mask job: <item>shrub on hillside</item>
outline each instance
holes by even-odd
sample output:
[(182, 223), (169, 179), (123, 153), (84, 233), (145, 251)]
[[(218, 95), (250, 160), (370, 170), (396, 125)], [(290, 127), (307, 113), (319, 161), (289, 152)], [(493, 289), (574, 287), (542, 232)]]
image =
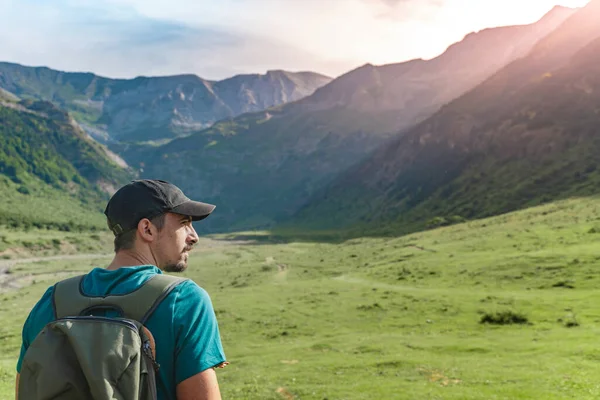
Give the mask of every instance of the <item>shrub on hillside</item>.
[(595, 234), (600, 233), (600, 227), (596, 226), (595, 226), (591, 228), (590, 229), (588, 232), (590, 234)]
[(448, 217), (443, 217), (437, 216), (427, 221), (427, 228), (435, 228), (452, 225), (464, 222), (467, 220), (459, 215), (455, 215)]
[(480, 320), (480, 324), (506, 325), (519, 324), (530, 324), (527, 317), (520, 313), (509, 310), (505, 311), (490, 313), (484, 313)]
[(30, 189), (26, 186), (21, 185), (21, 186), (18, 187), (17, 191), (22, 194), (29, 195), (31, 193)]

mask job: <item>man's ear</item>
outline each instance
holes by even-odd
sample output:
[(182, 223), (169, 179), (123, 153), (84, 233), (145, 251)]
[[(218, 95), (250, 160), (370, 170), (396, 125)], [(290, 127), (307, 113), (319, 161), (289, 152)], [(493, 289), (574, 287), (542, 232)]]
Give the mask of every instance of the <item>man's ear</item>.
[(151, 242), (155, 240), (157, 236), (157, 230), (155, 226), (151, 223), (149, 219), (145, 218), (139, 221), (137, 229), (138, 234), (142, 240), (147, 242)]

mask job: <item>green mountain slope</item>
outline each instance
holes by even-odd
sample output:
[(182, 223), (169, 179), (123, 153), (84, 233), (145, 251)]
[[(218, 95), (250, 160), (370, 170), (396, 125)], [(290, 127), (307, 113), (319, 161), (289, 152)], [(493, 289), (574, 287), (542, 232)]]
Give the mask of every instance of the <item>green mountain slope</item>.
[(133, 165), (142, 168), (145, 177), (160, 177), (180, 184), (188, 193), (218, 204), (218, 210), (204, 226), (216, 230), (234, 230), (270, 227), (277, 220), (288, 218), (314, 194), (341, 172), (360, 161), (378, 146), (386, 142), (398, 129), (405, 128), (435, 111), (444, 101), (469, 89), (500, 66), (531, 49), (537, 40), (563, 21), (574, 10), (556, 8), (536, 24), (491, 29), (469, 35), (465, 40), (450, 47), (446, 53), (431, 61), (418, 60), (380, 67), (366, 66), (350, 72), (319, 89), (312, 96), (268, 110), (221, 121), (209, 129), (159, 147), (121, 146), (118, 151)]
[(20, 102), (0, 102), (0, 194), (4, 200), (0, 204), (0, 225), (21, 226), (32, 226), (65, 229), (105, 227), (105, 223), (101, 212), (109, 194), (133, 176), (130, 171), (111, 160), (111, 154), (101, 145), (90, 139), (66, 113), (47, 102), (24, 101)]
[(70, 73), (39, 67), (30, 67), (9, 63), (0, 63), (0, 87), (24, 99), (34, 99), (50, 101), (67, 110), (98, 140), (106, 143), (113, 141), (142, 141), (168, 139), (212, 125), (215, 121), (248, 112), (258, 111), (272, 106), (299, 99), (313, 93), (315, 89), (329, 82), (330, 78), (311, 72), (268, 71), (265, 75), (241, 75), (220, 81), (209, 81), (194, 75), (184, 75), (160, 77), (140, 77), (133, 79), (109, 79), (89, 73)]
[(600, 150), (600, 71), (597, 66), (600, 59), (600, 1), (594, 0), (562, 24), (558, 29), (538, 43), (528, 56), (511, 64), (475, 89), (449, 104), (433, 116), (393, 142), (379, 149), (367, 160), (348, 171), (329, 187), (311, 200), (294, 218), (293, 223), (315, 228), (356, 226), (381, 232), (396, 233), (471, 218), (493, 215), (555, 199), (576, 195), (591, 195), (599, 192), (600, 174), (597, 155)]
[(19, 98), (13, 94), (1, 88), (0, 89), (0, 101), (17, 102), (19, 101)]
[[(281, 110), (272, 110), (258, 114), (247, 114), (232, 121), (219, 122), (211, 128), (186, 138), (176, 140), (164, 146), (142, 150), (133, 148), (123, 153), (128, 161), (142, 168), (141, 176), (165, 179), (174, 182), (191, 195), (217, 204), (219, 210), (203, 223), (203, 228), (220, 231), (245, 229), (270, 226), (276, 217), (289, 215), (315, 190), (323, 185), (342, 169), (348, 167), (385, 140), (386, 136), (372, 134), (380, 121), (372, 116), (356, 114), (344, 109), (339, 109), (334, 113), (330, 111), (321, 113), (299, 113), (292, 118), (280, 116)], [(332, 117), (345, 122), (345, 127), (339, 126), (334, 130), (327, 123)]]

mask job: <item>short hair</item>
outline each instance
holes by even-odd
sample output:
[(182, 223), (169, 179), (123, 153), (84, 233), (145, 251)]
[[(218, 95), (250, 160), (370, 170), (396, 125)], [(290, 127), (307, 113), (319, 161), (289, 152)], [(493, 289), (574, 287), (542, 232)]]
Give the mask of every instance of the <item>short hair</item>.
[[(135, 243), (136, 237), (137, 225), (136, 228), (123, 233), (115, 237), (114, 242), (114, 251), (115, 253), (121, 250), (127, 250), (132, 249)], [(153, 225), (157, 227), (158, 231), (160, 231), (164, 228), (166, 214), (163, 213), (149, 220)]]

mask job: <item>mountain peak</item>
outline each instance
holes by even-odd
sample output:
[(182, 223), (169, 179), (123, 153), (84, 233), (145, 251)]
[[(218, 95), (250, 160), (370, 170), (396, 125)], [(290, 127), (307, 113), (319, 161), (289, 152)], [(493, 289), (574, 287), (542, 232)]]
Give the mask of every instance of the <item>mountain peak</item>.
[(271, 70), (267, 70), (266, 72), (266, 75), (281, 74), (285, 74), (288, 72), (281, 69), (275, 69)]
[(560, 5), (556, 5), (542, 17), (542, 19), (548, 16), (551, 16), (557, 13), (570, 12), (577, 10), (577, 8), (569, 7)]
[(538, 24), (551, 23), (558, 19), (565, 19), (565, 17), (575, 13), (579, 8), (573, 8), (560, 5), (556, 5), (545, 14), (536, 22), (533, 24)]
[[(82, 124), (91, 135), (104, 143), (114, 140), (128, 140), (141, 141), (165, 139), (186, 135), (191, 132), (208, 126), (219, 120), (248, 112), (254, 112), (300, 99), (312, 94), (316, 89), (328, 83), (332, 79), (313, 72), (292, 72), (280, 70), (271, 70), (266, 74), (239, 75), (220, 81), (211, 81), (194, 74), (184, 74), (161, 76), (141, 76), (131, 79), (114, 79), (104, 78), (91, 74), (84, 76), (80, 74), (53, 70), (43, 67), (45, 72), (35, 68), (0, 62), (0, 99), (18, 101), (19, 97), (39, 100), (44, 99), (49, 100), (77, 116), (85, 119)], [(39, 108), (33, 111), (43, 114), (54, 114), (47, 104), (27, 105), (21, 106)], [(58, 119), (66, 120), (66, 116)]]

